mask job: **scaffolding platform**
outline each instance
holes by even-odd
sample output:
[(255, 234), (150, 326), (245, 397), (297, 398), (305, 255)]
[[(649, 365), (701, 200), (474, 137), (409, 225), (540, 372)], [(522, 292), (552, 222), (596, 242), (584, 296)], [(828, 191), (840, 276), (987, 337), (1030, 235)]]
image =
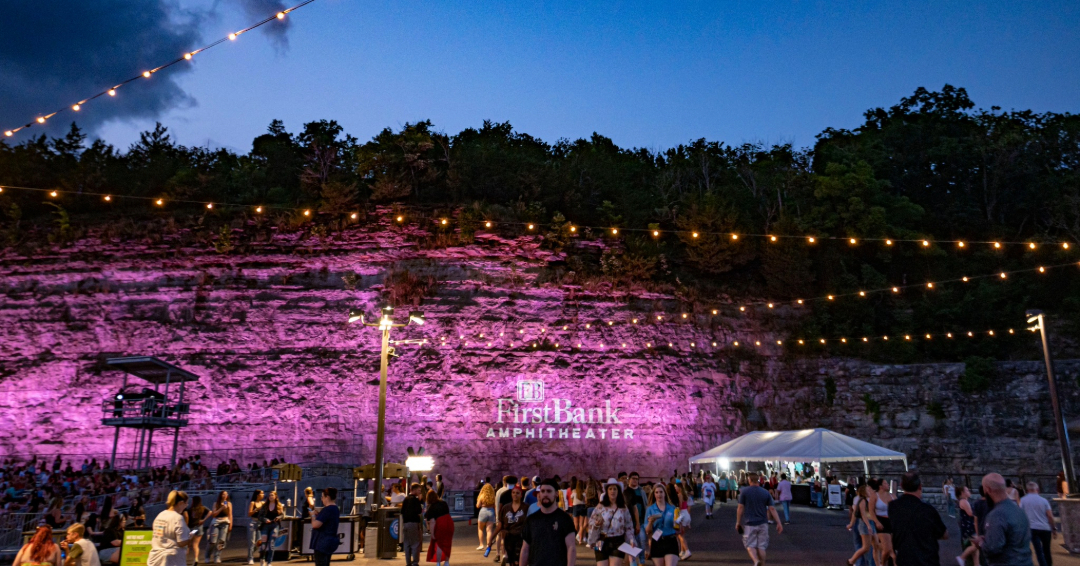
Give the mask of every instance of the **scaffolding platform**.
[[(191, 408), (189, 403), (184, 402), (185, 383), (199, 380), (197, 375), (151, 356), (136, 356), (106, 359), (107, 366), (125, 372), (123, 383), (120, 390), (102, 403), (102, 425), (116, 427), (111, 465), (115, 467), (121, 428), (135, 429), (134, 464), (135, 470), (150, 466), (154, 430), (161, 428), (173, 430), (173, 445), (171, 462), (175, 466), (179, 431), (188, 425), (188, 417)], [(138, 377), (143, 383), (129, 384), (129, 376)]]

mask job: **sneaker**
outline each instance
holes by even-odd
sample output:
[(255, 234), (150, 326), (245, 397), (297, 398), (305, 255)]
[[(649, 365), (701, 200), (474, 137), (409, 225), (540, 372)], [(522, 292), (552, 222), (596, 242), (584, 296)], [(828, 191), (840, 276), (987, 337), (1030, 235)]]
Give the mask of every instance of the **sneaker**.
[(254, 563), (253, 559), (249, 559), (247, 563), (249, 566), (254, 564)]
[(476, 550), (484, 550), (486, 547), (483, 545), (478, 545), (480, 546), (476, 547)]
[(958, 556), (957, 555), (956, 560), (959, 566), (966, 566), (966, 562), (962, 557)]

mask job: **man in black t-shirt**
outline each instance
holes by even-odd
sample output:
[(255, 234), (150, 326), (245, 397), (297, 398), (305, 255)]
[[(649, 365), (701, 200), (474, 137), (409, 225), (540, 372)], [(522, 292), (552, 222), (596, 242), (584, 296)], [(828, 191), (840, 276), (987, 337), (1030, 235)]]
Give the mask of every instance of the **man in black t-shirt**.
[(422, 486), (414, 482), (410, 487), (410, 493), (402, 503), (401, 512), (401, 537), (406, 560), (406, 566), (419, 566), (419, 561), (422, 539), (422, 517), (423, 509), (419, 498), (422, 492)]
[(576, 535), (573, 520), (569, 514), (557, 507), (558, 484), (553, 479), (543, 481), (536, 490), (540, 511), (527, 516), (522, 534), (523, 543), (520, 555), (519, 566), (576, 566)]

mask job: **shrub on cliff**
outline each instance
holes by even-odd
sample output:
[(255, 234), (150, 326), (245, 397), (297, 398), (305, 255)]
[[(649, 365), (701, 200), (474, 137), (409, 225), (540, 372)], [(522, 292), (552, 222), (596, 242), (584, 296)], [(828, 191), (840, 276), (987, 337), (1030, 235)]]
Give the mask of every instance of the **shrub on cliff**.
[(965, 368), (964, 372), (959, 379), (959, 385), (962, 392), (969, 393), (973, 393), (985, 391), (990, 388), (995, 371), (993, 359), (979, 356), (971, 356), (964, 360)]

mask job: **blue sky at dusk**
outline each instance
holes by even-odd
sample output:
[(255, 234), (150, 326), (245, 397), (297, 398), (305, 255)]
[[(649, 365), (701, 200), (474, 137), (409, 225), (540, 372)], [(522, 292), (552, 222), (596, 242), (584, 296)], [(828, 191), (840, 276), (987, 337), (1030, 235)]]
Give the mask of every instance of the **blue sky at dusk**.
[[(856, 127), (867, 108), (893, 105), (920, 85), (935, 90), (947, 83), (964, 87), (979, 106), (1066, 112), (1080, 111), (1080, 2), (544, 2), (319, 0), (293, 14), (283, 41), (261, 29), (197, 57), (192, 69), (174, 77), (180, 92), (134, 119), (121, 112), (97, 127), (97, 134), (123, 148), (158, 119), (185, 145), (221, 145), (245, 152), (273, 118), (282, 119), (291, 132), (310, 120), (334, 119), (363, 141), (384, 128), (429, 118), (441, 130), (451, 134), (487, 119), (511, 122), (517, 129), (550, 141), (601, 133), (620, 145), (660, 149), (701, 137), (735, 144), (750, 141), (808, 146), (824, 127)], [(187, 0), (180, 6), (199, 15), (187, 23), (203, 44), (254, 20), (237, 2), (209, 3)], [(71, 103), (53, 89), (9, 81), (22, 86), (45, 110)], [(34, 117), (9, 109), (0, 113), (6, 125), (16, 125)], [(133, 65), (129, 73), (92, 78), (100, 86), (142, 70)], [(0, 63), (0, 79), (10, 66)]]

